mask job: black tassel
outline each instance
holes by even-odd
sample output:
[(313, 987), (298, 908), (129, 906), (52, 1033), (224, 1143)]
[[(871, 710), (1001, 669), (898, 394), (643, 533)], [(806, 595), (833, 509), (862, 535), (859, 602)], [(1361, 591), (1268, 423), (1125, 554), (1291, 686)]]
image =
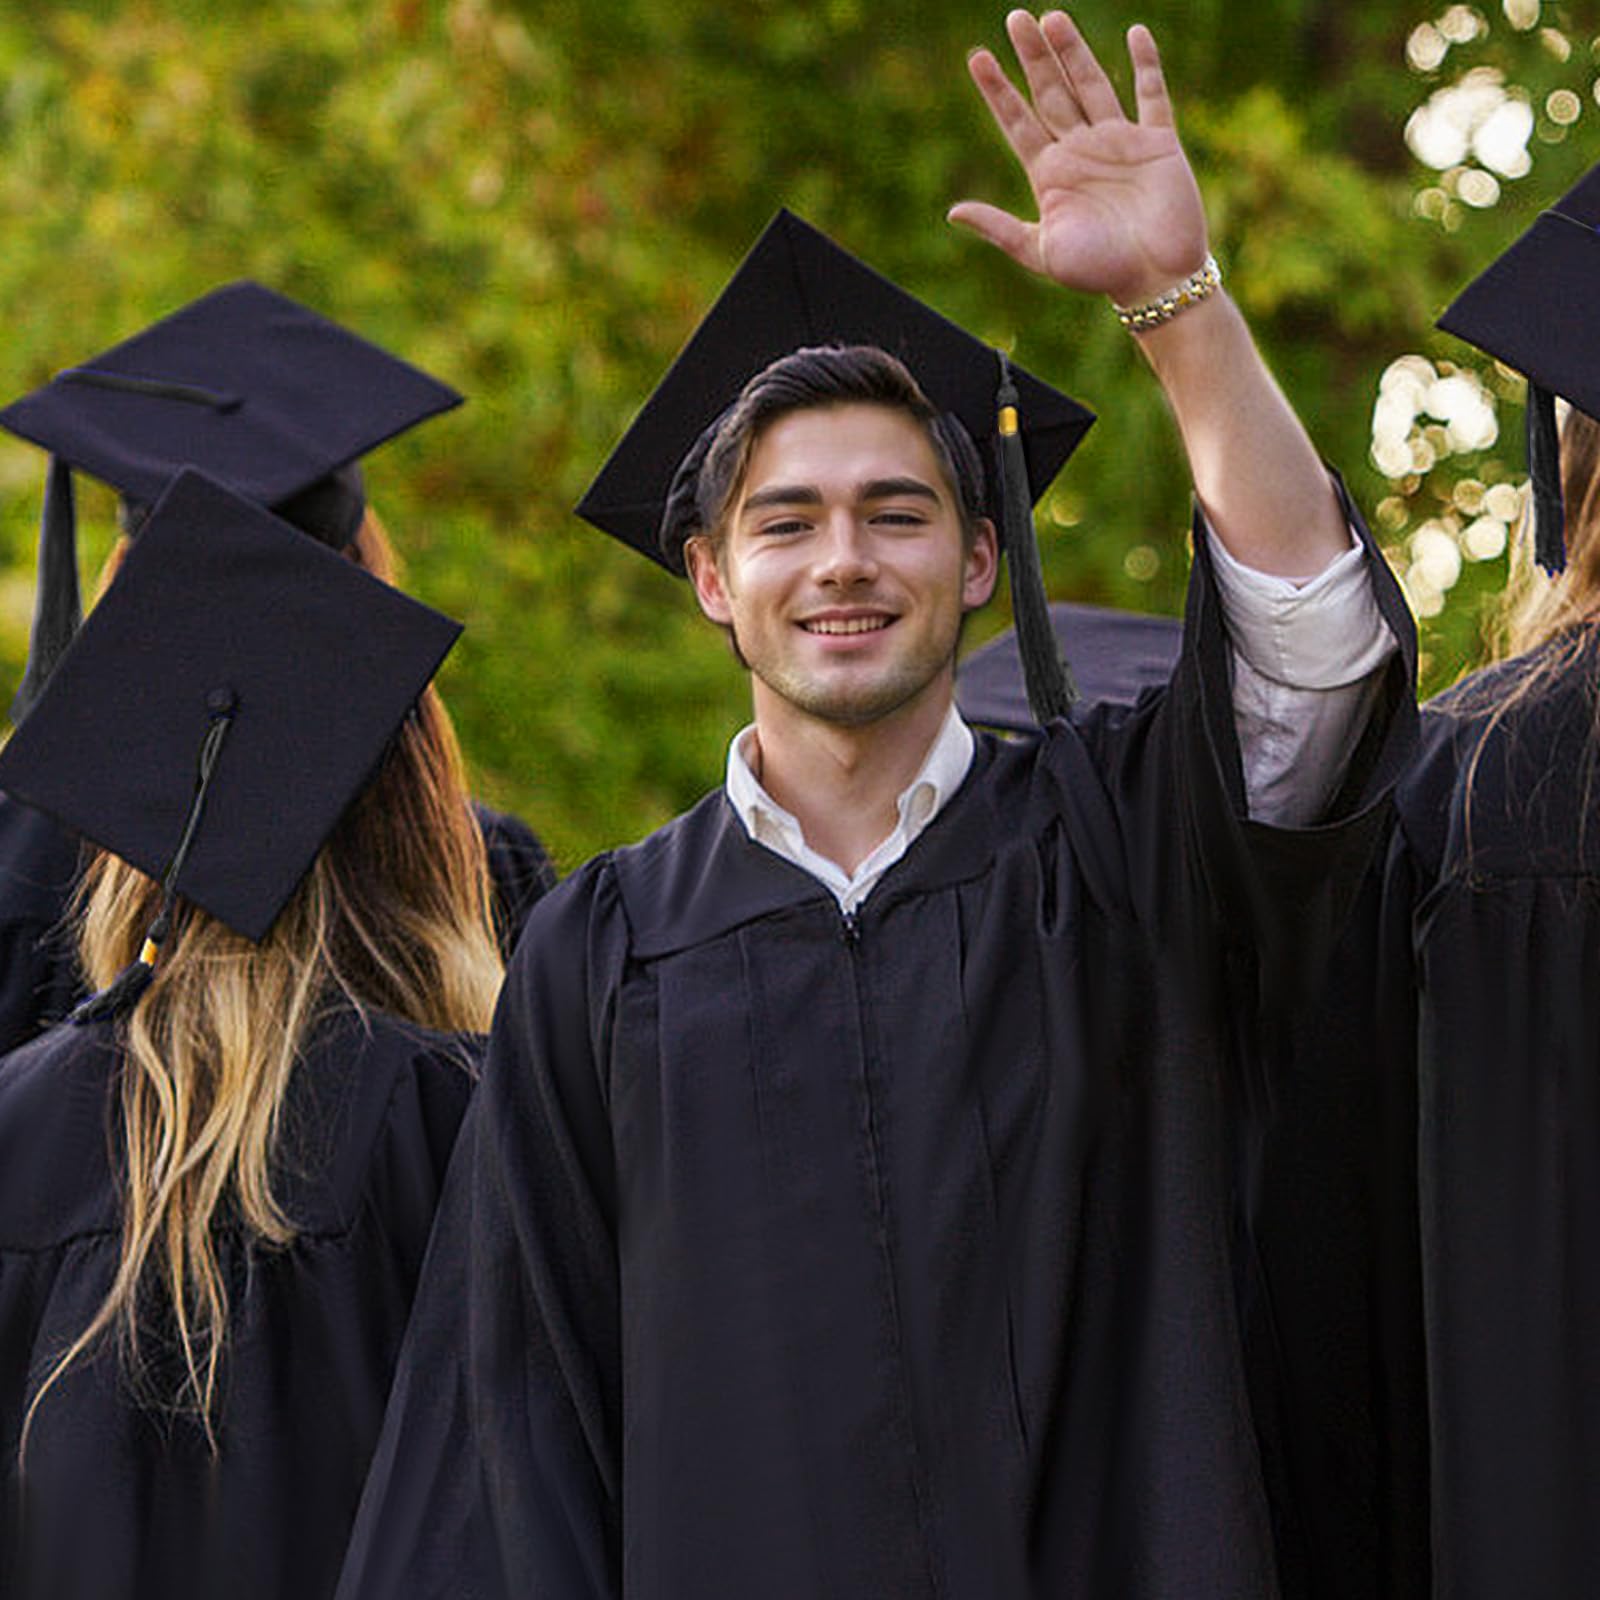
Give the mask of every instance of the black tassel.
[(68, 1016), (69, 1025), (80, 1026), (114, 1018), (132, 1010), (149, 986), (154, 976), (154, 967), (141, 959), (129, 964), (108, 987), (82, 1001)]
[(77, 563), (74, 493), (71, 471), (66, 462), (53, 456), (46, 484), (39, 544), (35, 607), (26, 672), (9, 707), (13, 723), (19, 723), (36, 701), (49, 678), (75, 636), (82, 618)]
[(1527, 400), (1527, 436), (1526, 445), (1534, 521), (1535, 559), (1552, 576), (1562, 571), (1565, 565), (1564, 516), (1558, 433), (1553, 393), (1529, 381)]
[(156, 960), (172, 928), (176, 912), (177, 893), (176, 884), (196, 836), (204, 805), (220, 752), (237, 710), (237, 701), (231, 689), (214, 689), (206, 699), (210, 720), (198, 757), (195, 792), (179, 843), (163, 875), (161, 907), (148, 932), (138, 958), (122, 970), (109, 986), (84, 1000), (68, 1015), (72, 1025), (83, 1025), (119, 1016), (134, 1008), (153, 980)]
[(1007, 357), (1000, 351), (1001, 381), (997, 396), (1002, 518), (1002, 543), (1009, 566), (1013, 616), (1030, 710), (1041, 725), (1065, 715), (1078, 694), (1051, 624), (1032, 514), (1032, 505), (1018, 416), (1018, 395)]

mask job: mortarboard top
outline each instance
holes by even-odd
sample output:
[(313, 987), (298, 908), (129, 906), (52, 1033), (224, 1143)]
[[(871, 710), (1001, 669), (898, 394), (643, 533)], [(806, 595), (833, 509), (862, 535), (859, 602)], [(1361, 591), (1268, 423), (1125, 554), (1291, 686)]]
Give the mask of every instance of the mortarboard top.
[[(771, 362), (805, 346), (869, 343), (902, 359), (934, 405), (959, 417), (983, 455), (992, 514), (999, 523), (1002, 473), (993, 443), (1001, 365), (995, 350), (913, 297), (785, 209), (767, 227), (615, 449), (576, 509), (588, 522), (681, 574), (680, 551), (664, 552), (660, 535), (664, 508), (675, 473), (699, 437), (737, 397), (747, 382)], [(1014, 366), (1030, 501), (1038, 499), (1094, 420), (1090, 411)]]
[(1600, 420), (1600, 314), (1591, 313), (1588, 305), (1600, 275), (1600, 167), (1551, 210), (1542, 213), (1519, 239), (1463, 290), (1439, 320), (1439, 327), (1469, 342)]
[(171, 887), (250, 939), (263, 937), (345, 809), (370, 779), (392, 735), (460, 634), (460, 625), (397, 591), (200, 473), (184, 470), (161, 496), (113, 582), (0, 757), (0, 787), (160, 880), (177, 852), (195, 804), (199, 755), (220, 713), (231, 711), (189, 850)]
[(56, 375), (48, 384), (0, 410), (0, 425), (148, 507), (177, 471), (186, 466), (203, 471), (246, 499), (274, 509), (408, 428), (461, 402), (459, 393), (332, 321), (256, 283), (242, 281), (213, 291), (104, 353)]
[(302, 531), (337, 547), (348, 543), (359, 527), (366, 503), (357, 458), (417, 423), (462, 401), (454, 390), (320, 315), (257, 284), (245, 280), (216, 290), (0, 410), (0, 425), (52, 453), (40, 538), (36, 605), (27, 673), (11, 707), (14, 721), (25, 715), (78, 626), (80, 615), (71, 468), (101, 479), (143, 508), (152, 505), (176, 471), (185, 466), (203, 470), (242, 497), (277, 510)]
[[(1133, 705), (1145, 690), (1166, 684), (1181, 652), (1182, 624), (1177, 618), (1074, 603), (1053, 603), (1049, 608), (1051, 621), (1084, 702)], [(1027, 732), (1038, 726), (1027, 703), (1017, 637), (1009, 629), (970, 654), (959, 666), (956, 683), (956, 704), (969, 722), (1008, 731)]]
[(1600, 421), (1600, 317), (1587, 310), (1600, 272), (1600, 167), (1594, 168), (1458, 295), (1437, 325), (1524, 374), (1529, 382), (1529, 460), (1540, 521), (1540, 559), (1547, 565), (1561, 565), (1559, 472), (1549, 396), (1558, 395)]

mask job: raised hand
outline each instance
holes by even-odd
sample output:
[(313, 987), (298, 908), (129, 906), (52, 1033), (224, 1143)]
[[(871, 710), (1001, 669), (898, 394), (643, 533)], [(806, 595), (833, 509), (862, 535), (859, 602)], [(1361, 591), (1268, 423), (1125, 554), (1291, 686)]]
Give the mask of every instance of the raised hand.
[(1027, 82), (1029, 97), (1018, 92), (991, 51), (977, 50), (968, 61), (971, 75), (1030, 181), (1038, 210), (1038, 222), (1027, 222), (983, 201), (963, 201), (950, 209), (949, 220), (969, 227), (1028, 268), (1073, 289), (1109, 294), (1117, 303), (1136, 304), (1166, 290), (1199, 268), (1207, 252), (1206, 222), (1199, 192), (1177, 134), (1154, 38), (1142, 24), (1128, 30), (1128, 47), (1134, 75), (1137, 121), (1129, 121), (1103, 68), (1067, 14), (1055, 10), (1039, 18), (1021, 9), (1008, 15), (1006, 27)]

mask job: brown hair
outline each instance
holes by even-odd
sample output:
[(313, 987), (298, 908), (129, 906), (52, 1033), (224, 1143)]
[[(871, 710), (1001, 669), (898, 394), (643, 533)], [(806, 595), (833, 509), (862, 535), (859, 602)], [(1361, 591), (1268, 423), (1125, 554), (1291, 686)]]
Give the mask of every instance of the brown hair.
[[(292, 1243), (296, 1228), (273, 1194), (272, 1164), (287, 1087), (307, 1040), (332, 1010), (381, 1011), (443, 1032), (486, 1029), (503, 973), (493, 931), (484, 845), (469, 808), (459, 748), (444, 705), (431, 685), (399, 728), (377, 774), (340, 820), (268, 935), (256, 946), (194, 906), (183, 906), (147, 992), (121, 1026), (121, 1253), (114, 1283), (90, 1323), (58, 1359), (30, 1405), (22, 1442), (47, 1391), (110, 1329), (119, 1335), (127, 1374), (144, 1399), (198, 1416), (215, 1448), (213, 1416), (229, 1311), (228, 1290), (217, 1259), (213, 1234), (224, 1216), (268, 1248)], [(112, 854), (100, 853), (79, 888), (79, 952), (88, 982), (103, 988), (135, 957), (160, 901), (159, 885)], [(178, 1393), (152, 1395), (142, 1376), (140, 1336), (152, 1305), (159, 1308), (182, 1362)], [(348, 553), (354, 562), (387, 579), (396, 566), (387, 539), (370, 513)]]
[(755, 446), (765, 428), (784, 415), (806, 409), (860, 403), (886, 406), (905, 413), (923, 428), (954, 494), (965, 541), (970, 548), (977, 522), (985, 516), (985, 482), (982, 461), (967, 429), (953, 414), (938, 411), (900, 360), (873, 345), (803, 347), (771, 363), (747, 383), (736, 402), (701, 438), (680, 467), (669, 494), (666, 524), (682, 536), (706, 538), (720, 559), (727, 513), (743, 482)]

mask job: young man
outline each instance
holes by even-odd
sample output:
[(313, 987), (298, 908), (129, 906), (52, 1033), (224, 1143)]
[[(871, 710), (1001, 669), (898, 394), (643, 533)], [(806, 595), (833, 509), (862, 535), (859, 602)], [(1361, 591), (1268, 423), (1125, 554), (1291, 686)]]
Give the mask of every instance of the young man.
[[(513, 965), (341, 1594), (687, 1597), (1249, 1597), (1276, 1593), (1275, 1559), (1237, 1328), (1228, 1097), (1235, 1003), (1288, 1001), (1327, 938), (1345, 881), (1364, 862), (1407, 729), (1402, 607), (1210, 272), (1203, 217), (1147, 31), (1131, 33), (1140, 117), (1132, 124), (1069, 20), (1017, 13), (1007, 23), (1031, 88), (1025, 100), (984, 52), (971, 70), (1036, 189), (1038, 225), (969, 203), (952, 214), (1058, 282), (1148, 309), (1140, 338), (1179, 418), (1202, 506), (1185, 653), (1169, 690), (1135, 709), (1055, 721), (1033, 742), (976, 740), (951, 707), (960, 619), (994, 587), (1001, 491), (957, 416), (992, 397), (1000, 363), (981, 349), (951, 377), (939, 318), (871, 314), (907, 363), (860, 343), (860, 277), (806, 267), (819, 253), (791, 218), (775, 223), (601, 477), (633, 488), (615, 511), (586, 508), (631, 542), (660, 519), (659, 559), (682, 567), (751, 672), (756, 719), (731, 746), (726, 787), (640, 845), (593, 861), (539, 907)], [(777, 259), (795, 306), (745, 291)], [(1021, 416), (1073, 420), (1020, 377)], [(1028, 437), (1036, 490), (1066, 451)], [(1249, 820), (1256, 815), (1328, 824), (1301, 836)], [(797, 323), (812, 347), (768, 359)]]

